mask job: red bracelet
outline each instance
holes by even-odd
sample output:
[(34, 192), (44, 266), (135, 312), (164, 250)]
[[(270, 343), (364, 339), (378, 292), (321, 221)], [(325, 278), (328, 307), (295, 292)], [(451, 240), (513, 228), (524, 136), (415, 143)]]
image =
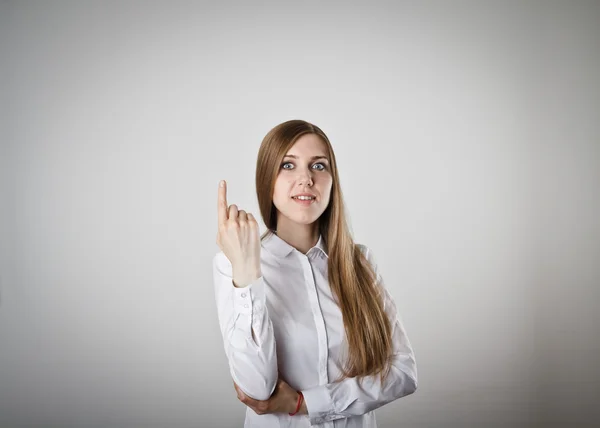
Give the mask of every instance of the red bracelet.
[(299, 395), (296, 409), (293, 413), (289, 413), (290, 416), (294, 416), (299, 411), (304, 397), (301, 391), (297, 391)]

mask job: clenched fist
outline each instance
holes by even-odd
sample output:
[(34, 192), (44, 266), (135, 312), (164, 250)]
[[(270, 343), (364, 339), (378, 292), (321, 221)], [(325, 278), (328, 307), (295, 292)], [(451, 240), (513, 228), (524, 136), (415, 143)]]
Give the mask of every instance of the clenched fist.
[(253, 215), (243, 210), (239, 210), (235, 204), (228, 206), (227, 201), (227, 185), (224, 180), (220, 182), (218, 193), (218, 230), (216, 242), (219, 247), (232, 264), (233, 282), (236, 287), (246, 287), (261, 276), (260, 259), (260, 244), (258, 224)]

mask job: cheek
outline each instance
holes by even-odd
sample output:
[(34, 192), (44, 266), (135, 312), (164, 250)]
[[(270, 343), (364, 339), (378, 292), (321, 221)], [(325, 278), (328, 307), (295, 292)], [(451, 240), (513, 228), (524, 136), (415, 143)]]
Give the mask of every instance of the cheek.
[(283, 195), (289, 193), (290, 189), (294, 187), (294, 181), (293, 177), (281, 175), (277, 177), (274, 186), (274, 195)]
[(280, 180), (279, 180), (275, 183), (273, 195), (273, 200), (276, 201), (280, 201), (286, 198), (286, 183)]
[(324, 191), (322, 192), (327, 195), (330, 195), (332, 190), (332, 179), (330, 176), (329, 180), (325, 181), (323, 187)]

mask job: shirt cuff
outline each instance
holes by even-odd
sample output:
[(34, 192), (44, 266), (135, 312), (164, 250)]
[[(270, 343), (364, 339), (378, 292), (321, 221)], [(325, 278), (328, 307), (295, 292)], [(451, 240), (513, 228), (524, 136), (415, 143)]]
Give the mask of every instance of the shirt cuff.
[(328, 390), (326, 385), (322, 385), (301, 391), (305, 400), (309, 418), (311, 425), (318, 424), (340, 418), (340, 416), (336, 415), (332, 398)]
[(264, 307), (265, 299), (265, 285), (263, 276), (261, 276), (247, 286), (245, 287), (235, 287), (232, 282), (234, 301), (235, 312), (248, 315), (252, 314), (252, 310), (254, 306)]

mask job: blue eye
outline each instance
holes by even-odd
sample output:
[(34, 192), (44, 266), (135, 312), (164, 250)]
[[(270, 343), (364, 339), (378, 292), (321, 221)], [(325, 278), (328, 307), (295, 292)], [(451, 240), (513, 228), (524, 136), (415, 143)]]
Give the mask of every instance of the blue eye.
[[(321, 165), (321, 168), (319, 168), (316, 170), (321, 171), (322, 171), (326, 169), (326, 167), (324, 163), (319, 162), (314, 164), (315, 165)], [(285, 165), (290, 164), (290, 165), (293, 163), (289, 162), (285, 162), (281, 164), (282, 169), (292, 169), (290, 168), (285, 168)]]

